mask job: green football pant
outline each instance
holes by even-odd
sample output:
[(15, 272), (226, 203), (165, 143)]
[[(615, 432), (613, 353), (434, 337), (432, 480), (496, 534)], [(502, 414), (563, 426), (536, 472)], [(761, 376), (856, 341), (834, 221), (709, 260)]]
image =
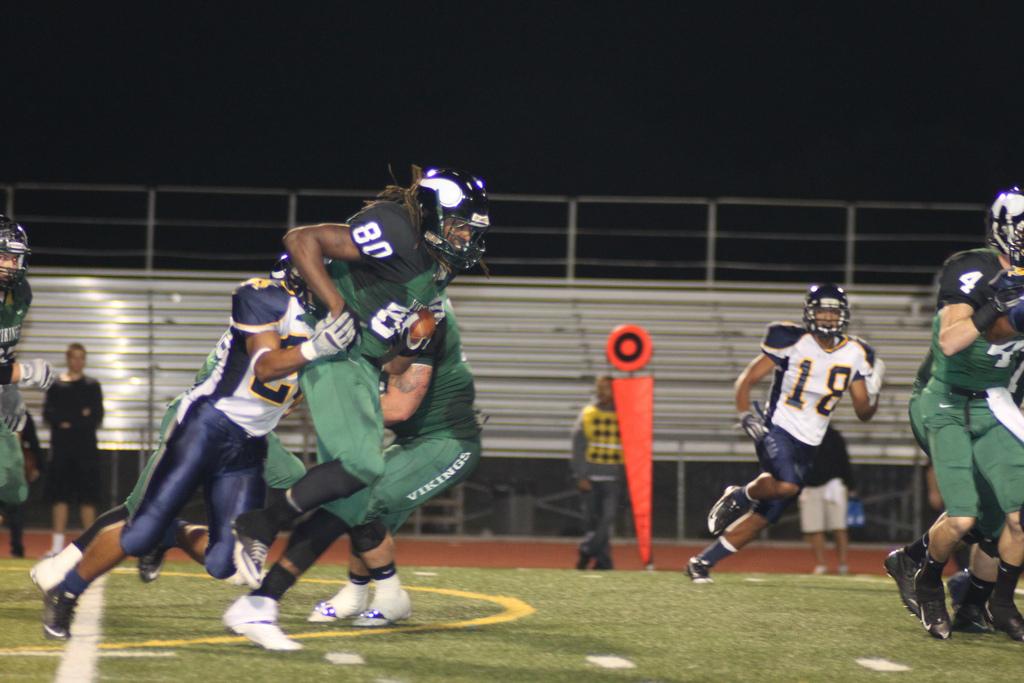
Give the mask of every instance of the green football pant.
[(933, 377), (920, 397), (929, 446), (939, 487), (949, 516), (977, 517), (979, 530), (989, 538), (996, 538), (1007, 513), (1018, 511), (1024, 501), (1024, 444), (996, 419), (985, 400), (968, 398), (951, 392), (949, 386)]
[(913, 393), (908, 403), (908, 412), (912, 433), (918, 445), (930, 460), (931, 457), (927, 440), (926, 430), (924, 424), (924, 417), (921, 406), (920, 393)]
[(384, 472), (376, 484), (348, 498), (336, 500), (321, 506), (353, 527), (373, 519), (381, 519), (392, 532), (396, 532), (414, 511), (434, 497), (466, 479), (476, 467), (481, 456), (481, 443), (479, 439), (458, 439), (435, 435), (399, 441), (384, 451)]
[(317, 436), (317, 463), (340, 461), (345, 470), (367, 485), (372, 485), (382, 474), (384, 467), (382, 452), (383, 422), (379, 396), (379, 369), (361, 356), (357, 358), (324, 359), (305, 366), (300, 375), (300, 384), (307, 402)]
[(20, 441), (17, 435), (0, 422), (0, 503), (7, 505), (17, 505), (22, 503), (28, 498), (28, 484), (25, 478), (23, 454)]
[(266, 483), (270, 488), (279, 489), (287, 489), (304, 476), (307, 470), (302, 460), (283, 447), (277, 435), (272, 432), (266, 436), (268, 440), (267, 455), (263, 475)]

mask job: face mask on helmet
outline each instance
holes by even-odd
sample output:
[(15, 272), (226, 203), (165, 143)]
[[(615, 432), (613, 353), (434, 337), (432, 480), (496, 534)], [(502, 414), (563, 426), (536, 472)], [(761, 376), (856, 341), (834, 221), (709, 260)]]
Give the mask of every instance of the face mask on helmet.
[(844, 334), (849, 324), (850, 314), (848, 299), (843, 289), (833, 284), (812, 284), (806, 296), (803, 317), (805, 328), (817, 336), (823, 338), (834, 338)]
[(0, 287), (10, 287), (17, 284), (24, 278), (27, 268), (30, 251), (26, 232), (22, 226), (9, 220), (6, 216), (0, 215)]
[(308, 312), (313, 313), (311, 299), (305, 282), (299, 274), (290, 260), (288, 254), (282, 254), (273, 267), (270, 274), (271, 279), (282, 281), (285, 287), (290, 293), (301, 301)]
[(417, 187), (417, 197), (421, 206), (423, 234), (426, 245), (454, 272), (469, 270), (480, 261), (486, 250), (484, 238), (489, 226), (488, 204), (485, 186), (481, 179), (464, 172), (452, 169), (428, 169)]
[(1008, 258), (1013, 268), (1019, 270), (1024, 269), (1024, 194), (1017, 186), (998, 194), (988, 212), (987, 220), (988, 226), (987, 243)]

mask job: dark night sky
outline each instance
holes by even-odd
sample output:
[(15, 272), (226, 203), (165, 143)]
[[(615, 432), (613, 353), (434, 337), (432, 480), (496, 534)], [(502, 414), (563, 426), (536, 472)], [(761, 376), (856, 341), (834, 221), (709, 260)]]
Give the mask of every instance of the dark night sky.
[(374, 3), (375, 9), (353, 9), (349, 3), (293, 2), (293, 8), (261, 13), (246, 3), (136, 3), (145, 7), (110, 9), (95, 3), (69, 11), (31, 2), (5, 8), (1, 179), (373, 188), (385, 182), (387, 164), (448, 163), (485, 175), (493, 192), (731, 195), (984, 201), (993, 189), (1021, 180), (1022, 15), (995, 4), (961, 3), (943, 11), (928, 3), (715, 3), (633, 3)]

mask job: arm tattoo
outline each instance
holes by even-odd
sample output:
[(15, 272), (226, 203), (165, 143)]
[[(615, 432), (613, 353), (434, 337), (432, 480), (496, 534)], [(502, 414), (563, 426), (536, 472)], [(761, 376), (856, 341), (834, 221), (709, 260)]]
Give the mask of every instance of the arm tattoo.
[(413, 392), (422, 385), (423, 379), (424, 371), (430, 372), (430, 367), (420, 364), (415, 364), (406, 372), (396, 376), (391, 376), (391, 383), (394, 388), (402, 393), (408, 394)]

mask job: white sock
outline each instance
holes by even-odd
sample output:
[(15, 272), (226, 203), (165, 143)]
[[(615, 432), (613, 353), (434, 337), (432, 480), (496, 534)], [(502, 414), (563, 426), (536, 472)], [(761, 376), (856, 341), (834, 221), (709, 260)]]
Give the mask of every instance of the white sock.
[(55, 554), (60, 553), (64, 547), (65, 534), (61, 533), (52, 533), (52, 544), (51, 551)]
[(749, 483), (743, 487), (743, 492), (750, 502), (757, 502), (757, 500), (752, 497), (749, 491), (752, 484)]
[(401, 583), (397, 573), (386, 579), (378, 580), (374, 581), (375, 587), (378, 594), (387, 595), (396, 595), (401, 588)]

